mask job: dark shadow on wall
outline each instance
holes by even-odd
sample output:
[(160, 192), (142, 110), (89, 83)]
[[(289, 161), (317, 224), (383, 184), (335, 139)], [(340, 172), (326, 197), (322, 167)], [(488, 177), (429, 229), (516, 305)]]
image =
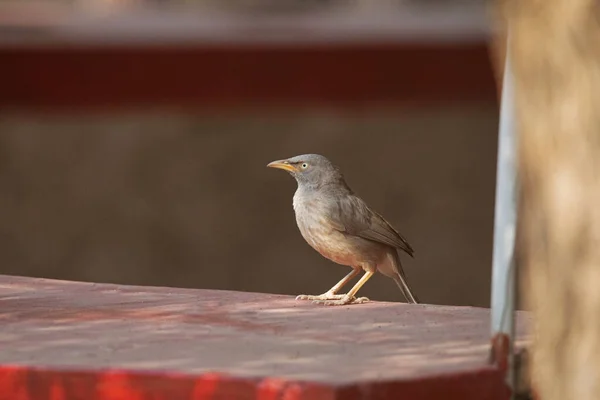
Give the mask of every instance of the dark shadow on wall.
[[(407, 237), (416, 251), (416, 259), (403, 258), (408, 277), (423, 302), (437, 304), (489, 306), (497, 128), (497, 113), (494, 105), (475, 107), (458, 107), (396, 112), (373, 111), (356, 114), (313, 112), (281, 114), (197, 116), (164, 113), (105, 116), (50, 117), (4, 114), (0, 119), (0, 273), (118, 283), (224, 289), (292, 294), (316, 294), (324, 292), (348, 271), (324, 259), (304, 242), (296, 228), (291, 202), (296, 182), (284, 173), (264, 167), (271, 160), (308, 152), (322, 153), (341, 166), (351, 187)], [(377, 300), (402, 301), (402, 297), (392, 280), (376, 275), (359, 293)]]

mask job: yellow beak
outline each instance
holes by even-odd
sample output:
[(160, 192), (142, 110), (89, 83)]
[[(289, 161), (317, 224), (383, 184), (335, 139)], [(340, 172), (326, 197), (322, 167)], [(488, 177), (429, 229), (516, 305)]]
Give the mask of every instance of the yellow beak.
[(295, 172), (296, 168), (290, 164), (287, 160), (279, 160), (271, 162), (267, 166), (267, 167), (280, 169), (285, 170), (291, 172)]

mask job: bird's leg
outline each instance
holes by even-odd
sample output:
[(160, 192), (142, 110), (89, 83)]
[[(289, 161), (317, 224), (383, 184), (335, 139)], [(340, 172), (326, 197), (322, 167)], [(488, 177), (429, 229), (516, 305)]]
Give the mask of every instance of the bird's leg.
[(367, 297), (355, 298), (355, 295), (362, 286), (372, 277), (375, 272), (368, 270), (354, 286), (349, 292), (340, 299), (330, 300), (316, 300), (312, 302), (325, 305), (339, 305), (356, 304), (365, 303), (369, 301)]
[(354, 268), (351, 272), (341, 279), (339, 282), (326, 292), (320, 295), (300, 295), (296, 297), (296, 300), (327, 300), (342, 299), (345, 295), (336, 293), (352, 279), (360, 273), (360, 269)]

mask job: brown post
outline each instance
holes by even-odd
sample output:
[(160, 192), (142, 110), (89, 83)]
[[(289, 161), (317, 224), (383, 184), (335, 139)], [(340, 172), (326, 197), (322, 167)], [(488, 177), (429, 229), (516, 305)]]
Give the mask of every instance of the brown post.
[(534, 313), (536, 324), (535, 329), (531, 371), (534, 390), (540, 400), (594, 400), (600, 397), (600, 4), (594, 0), (517, 0), (507, 2), (505, 10), (510, 24), (511, 52), (515, 82), (520, 151), (519, 160), (522, 199), (519, 213), (518, 246), (521, 255), (520, 263), (526, 273), (522, 290), (527, 305)]

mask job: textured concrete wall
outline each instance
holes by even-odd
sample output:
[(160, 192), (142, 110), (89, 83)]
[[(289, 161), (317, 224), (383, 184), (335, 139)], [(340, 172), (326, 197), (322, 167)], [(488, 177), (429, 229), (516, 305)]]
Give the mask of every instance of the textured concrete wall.
[[(395, 112), (257, 114), (213, 117), (150, 113), (115, 116), (47, 117), (3, 114), (0, 123), (0, 273), (122, 283), (228, 289), (295, 294), (324, 292), (348, 271), (322, 258), (305, 243), (296, 228), (291, 203), (296, 184), (287, 174), (264, 167), (271, 160), (308, 152), (324, 153), (341, 166), (352, 188), (401, 231), (416, 250), (416, 259), (403, 258), (408, 276), (421, 300), (427, 303), (488, 306), (489, 300), (497, 121), (495, 105)], [(393, 281), (377, 275), (359, 293), (377, 300), (403, 300)]]

